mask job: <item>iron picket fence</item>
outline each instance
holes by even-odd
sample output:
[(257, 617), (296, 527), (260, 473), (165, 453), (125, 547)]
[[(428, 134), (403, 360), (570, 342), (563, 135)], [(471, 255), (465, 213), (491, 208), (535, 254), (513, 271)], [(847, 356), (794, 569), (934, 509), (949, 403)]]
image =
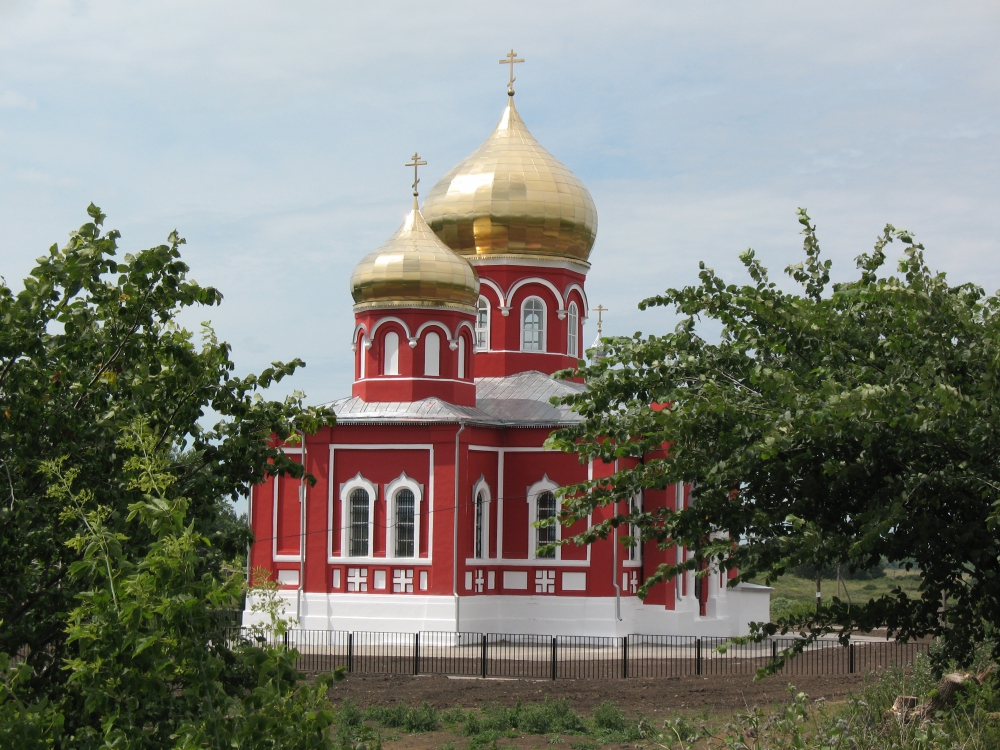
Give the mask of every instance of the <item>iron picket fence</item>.
[[(232, 628), (227, 631), (229, 644), (257, 641), (296, 650), (296, 668), (304, 672), (327, 672), (342, 667), (353, 673), (400, 674), (435, 674), (455, 676), (545, 679), (588, 679), (653, 678), (723, 675), (751, 675), (796, 642), (791, 638), (774, 638), (758, 643), (734, 644), (724, 637), (637, 635), (622, 637), (555, 636), (492, 633), (424, 631), (415, 633), (362, 631), (358, 632), (290, 629), (281, 636), (249, 628)], [(918, 654), (927, 650), (928, 643), (852, 641), (847, 647), (832, 639), (816, 641), (785, 662), (780, 674), (803, 675), (870, 673), (912, 664)]]

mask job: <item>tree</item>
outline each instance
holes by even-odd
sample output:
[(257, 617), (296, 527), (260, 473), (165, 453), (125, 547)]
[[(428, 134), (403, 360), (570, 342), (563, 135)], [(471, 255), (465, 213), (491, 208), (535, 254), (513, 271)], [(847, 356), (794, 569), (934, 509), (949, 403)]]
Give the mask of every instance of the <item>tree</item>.
[[(129, 509), (140, 497), (124, 477), (128, 453), (119, 444), (123, 430), (139, 420), (156, 436), (156, 451), (167, 451), (171, 458), (165, 470), (177, 495), (186, 498), (184, 515), (195, 531), (211, 543), (193, 547), (199, 574), (223, 580), (225, 562), (244, 554), (250, 533), (234, 519), (227, 503), (269, 473), (301, 474), (301, 467), (275, 446), (298, 430), (313, 431), (333, 418), (329, 410), (304, 408), (299, 395), (280, 402), (263, 399), (258, 392), (304, 366), (301, 360), (275, 364), (258, 375), (234, 376), (229, 345), (218, 341), (206, 325), (200, 346), (174, 320), (183, 307), (219, 304), (222, 294), (187, 278), (188, 267), (179, 259), (183, 240), (173, 231), (167, 243), (115, 259), (120, 233), (101, 230), (105, 215), (91, 204), (90, 221), (71, 234), (69, 243), (38, 259), (20, 293), (0, 284), (0, 511), (0, 653), (29, 652), (29, 672), (19, 678), (20, 699), (28, 702), (41, 695), (58, 701), (70, 672), (63, 668), (67, 654), (67, 620), (89, 583), (69, 573), (82, 554), (68, 543), (82, 533), (83, 516), (64, 514), (61, 499), (50, 494), (42, 468), (58, 460), (73, 473), (75, 486), (92, 494), (108, 511), (102, 522), (111, 534), (119, 534), (123, 560), (140, 560), (157, 535), (147, 526), (127, 529)], [(215, 416), (213, 426), (203, 424), (210, 409)]]
[[(760, 578), (770, 582), (798, 564), (866, 571), (883, 560), (913, 560), (922, 579), (921, 597), (912, 600), (898, 588), (879, 598), (850, 605), (834, 599), (815, 617), (755, 625), (758, 637), (799, 628), (811, 637), (841, 629), (844, 636), (881, 627), (900, 640), (941, 635), (951, 656), (965, 656), (1000, 620), (1000, 536), (996, 533), (1000, 492), (1000, 301), (973, 284), (949, 285), (943, 273), (932, 273), (911, 233), (888, 226), (872, 251), (856, 259), (860, 273), (854, 280), (830, 285), (831, 260), (821, 261), (815, 226), (800, 208), (805, 260), (785, 270), (802, 289), (795, 294), (780, 290), (750, 249), (740, 256), (753, 283), (731, 286), (701, 263), (700, 283), (644, 300), (639, 307), (673, 306), (683, 318), (671, 334), (603, 339), (605, 358), (573, 373), (586, 379), (587, 391), (561, 399), (585, 417), (583, 423), (555, 432), (549, 446), (578, 453), (582, 460), (629, 459), (613, 477), (566, 488), (563, 523), (584, 518), (592, 509), (681, 481), (695, 485), (692, 507), (679, 513), (666, 508), (613, 516), (573, 539), (588, 543), (622, 524), (635, 524), (648, 543), (684, 545), (695, 552), (692, 560), (662, 567), (643, 585), (640, 595), (686, 568), (705, 576), (707, 565), (740, 570), (730, 584)], [(896, 276), (882, 274), (886, 246), (896, 240), (905, 245)], [(704, 319), (722, 326), (716, 342), (698, 334)]]

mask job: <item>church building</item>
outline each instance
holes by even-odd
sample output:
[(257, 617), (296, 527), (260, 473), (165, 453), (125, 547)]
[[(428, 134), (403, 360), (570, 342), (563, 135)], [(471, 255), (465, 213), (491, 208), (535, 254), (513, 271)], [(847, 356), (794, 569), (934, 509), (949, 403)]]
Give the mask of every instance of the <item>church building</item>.
[[(313, 487), (290, 477), (273, 478), (253, 488), (250, 501), (251, 567), (269, 570), (299, 627), (304, 629), (401, 632), (440, 631), (611, 636), (631, 634), (736, 635), (748, 632), (748, 622), (768, 620), (770, 589), (743, 585), (727, 589), (725, 574), (717, 571), (698, 581), (690, 574), (653, 588), (644, 601), (635, 596), (639, 585), (662, 562), (673, 562), (685, 549), (660, 550), (653, 544), (622, 545), (617, 536), (586, 546), (561, 545), (554, 553), (539, 554), (539, 547), (583, 528), (537, 527), (533, 523), (559, 514), (558, 487), (614, 473), (615, 464), (581, 464), (576, 456), (543, 449), (550, 431), (580, 419), (571, 410), (551, 405), (551, 397), (578, 391), (583, 385), (550, 377), (584, 357), (583, 328), (590, 306), (585, 287), (597, 231), (597, 208), (583, 183), (533, 138), (514, 105), (512, 74), (506, 105), (494, 131), (478, 149), (448, 172), (430, 191), (420, 209), (415, 175), (413, 205), (396, 234), (359, 261), (350, 280), (356, 325), (349, 346), (355, 362), (352, 396), (334, 402), (337, 424), (306, 437), (304, 445), (284, 449), (318, 480)], [(640, 507), (686, 506), (691, 488), (676, 486), (635, 498)], [(597, 522), (612, 509), (597, 509), (591, 520)], [(414, 154), (413, 170), (424, 163)]]

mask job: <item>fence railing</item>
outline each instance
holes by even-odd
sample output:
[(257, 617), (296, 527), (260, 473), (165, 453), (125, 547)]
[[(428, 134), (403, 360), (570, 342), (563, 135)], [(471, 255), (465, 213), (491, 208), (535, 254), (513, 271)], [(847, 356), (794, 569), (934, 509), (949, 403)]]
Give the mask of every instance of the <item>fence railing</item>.
[[(411, 674), (548, 679), (610, 679), (638, 677), (673, 677), (711, 675), (752, 675), (796, 640), (776, 637), (759, 643), (730, 644), (724, 652), (716, 650), (731, 639), (714, 637), (629, 635), (624, 637), (551, 636), (461, 632), (428, 632), (408, 633), (289, 630), (280, 636), (246, 628), (232, 628), (227, 632), (230, 643), (259, 640), (297, 650), (296, 668), (304, 672), (329, 672), (341, 667), (356, 673)], [(780, 674), (803, 675), (870, 673), (896, 666), (905, 667), (927, 648), (927, 643), (854, 641), (845, 647), (835, 640), (821, 640), (808, 645), (803, 652), (787, 660)]]

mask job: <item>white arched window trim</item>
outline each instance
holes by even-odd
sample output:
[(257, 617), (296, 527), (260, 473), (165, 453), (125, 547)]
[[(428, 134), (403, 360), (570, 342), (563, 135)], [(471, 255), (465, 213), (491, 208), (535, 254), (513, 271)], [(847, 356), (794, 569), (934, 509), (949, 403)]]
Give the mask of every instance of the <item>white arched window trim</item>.
[(475, 341), (475, 347), (477, 351), (488, 351), (490, 348), (490, 332), (492, 308), (488, 298), (484, 295), (480, 295), (477, 304), (477, 313), (474, 339)]
[[(385, 494), (387, 510), (387, 516), (386, 558), (412, 560), (420, 557), (420, 549), (421, 507), (423, 496), (423, 486), (404, 473), (385, 486)], [(396, 509), (395, 494), (402, 489), (407, 489), (411, 491), (414, 497), (414, 552), (412, 557), (396, 557)]]
[[(473, 541), (471, 562), (479, 562), (486, 560), (493, 559), (490, 554), (491, 542), (491, 533), (490, 514), (492, 499), (491, 488), (482, 474), (472, 488), (472, 535)], [(481, 491), (484, 496), (482, 527), (482, 541), (483, 555), (480, 559), (475, 557), (476, 509), (476, 499)]]
[[(341, 521), (341, 557), (350, 560), (373, 560), (374, 534), (374, 516), (375, 504), (378, 497), (376, 485), (363, 477), (360, 472), (356, 476), (340, 485)], [(367, 491), (369, 500), (368, 519), (368, 533), (369, 547), (367, 556), (349, 556), (350, 534), (350, 494), (357, 489), (363, 489)]]
[[(625, 567), (642, 567), (642, 543), (637, 541), (635, 546), (627, 551), (623, 565)], [(641, 512), (643, 507), (642, 494), (638, 493), (631, 501), (631, 506), (637, 511)], [(630, 524), (627, 528), (627, 534), (637, 539), (640, 536), (638, 527)]]
[(389, 330), (383, 337), (383, 360), (382, 375), (399, 375), (399, 333)]
[[(521, 351), (527, 351), (543, 353), (547, 351), (547, 332), (548, 308), (545, 300), (536, 295), (532, 295), (525, 298), (521, 303), (520, 328), (520, 347)], [(537, 301), (541, 307), (541, 320), (539, 341), (540, 349), (525, 349), (525, 321), (526, 309), (531, 301)]]
[(458, 337), (457, 360), (457, 377), (460, 379), (466, 379), (466, 348), (465, 337), (460, 334)]
[[(537, 519), (538, 499), (545, 492), (551, 492), (555, 495), (559, 485), (549, 479), (546, 473), (542, 479), (527, 488), (527, 497), (529, 505), (529, 559), (543, 561), (561, 560), (561, 547), (556, 547), (554, 558), (541, 558), (537, 557), (538, 528), (533, 525)], [(556, 517), (561, 512), (561, 502), (556, 494)], [(561, 525), (557, 524), (555, 528), (557, 541), (561, 539)]]
[(439, 377), (441, 368), (441, 340), (439, 334), (433, 331), (428, 331), (424, 336), (424, 371), (423, 373), (425, 377)]

